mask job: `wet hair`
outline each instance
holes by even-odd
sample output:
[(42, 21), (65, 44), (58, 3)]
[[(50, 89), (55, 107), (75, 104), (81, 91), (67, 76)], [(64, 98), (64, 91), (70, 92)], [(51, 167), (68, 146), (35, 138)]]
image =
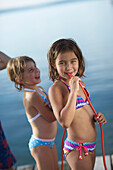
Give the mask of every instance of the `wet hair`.
[(79, 63), (78, 76), (80, 77), (84, 76), (85, 77), (83, 73), (84, 73), (85, 69), (85, 63), (84, 58), (81, 51), (76, 42), (72, 39), (60, 39), (56, 41), (55, 41), (50, 48), (47, 55), (49, 67), (49, 77), (52, 81), (56, 80), (59, 76), (59, 75), (57, 71), (54, 67), (55, 61), (57, 57), (60, 53), (64, 53), (70, 51), (74, 52), (78, 59)]
[(7, 65), (7, 69), (8, 75), (11, 81), (15, 82), (15, 86), (20, 92), (22, 89), (23, 85), (18, 83), (17, 80), (18, 78), (19, 80), (22, 79), (24, 71), (26, 67), (26, 63), (31, 61), (35, 64), (36, 64), (34, 60), (31, 58), (27, 56), (21, 56), (19, 57), (18, 57), (10, 59)]

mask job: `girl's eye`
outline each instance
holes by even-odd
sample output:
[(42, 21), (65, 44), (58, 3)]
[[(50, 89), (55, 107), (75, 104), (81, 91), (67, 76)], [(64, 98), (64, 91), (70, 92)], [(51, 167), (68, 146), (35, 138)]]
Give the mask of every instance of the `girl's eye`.
[(64, 65), (66, 63), (64, 62), (60, 62), (59, 65)]
[(71, 62), (73, 63), (71, 64), (76, 64), (78, 62), (75, 60)]
[(76, 61), (77, 60), (73, 60), (72, 63), (75, 63)]
[(30, 69), (29, 72), (34, 72), (34, 69)]

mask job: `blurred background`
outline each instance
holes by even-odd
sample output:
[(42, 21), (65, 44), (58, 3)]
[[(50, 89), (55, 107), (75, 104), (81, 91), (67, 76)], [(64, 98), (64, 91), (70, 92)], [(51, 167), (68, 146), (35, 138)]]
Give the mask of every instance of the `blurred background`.
[[(47, 53), (52, 43), (60, 38), (73, 38), (78, 44), (82, 51), (85, 58), (86, 64), (85, 78), (83, 80), (86, 84), (88, 90), (90, 91), (92, 103), (97, 112), (100, 111), (106, 116), (108, 123), (103, 127), (104, 131), (105, 145), (105, 154), (113, 154), (113, 1), (111, 0), (39, 0), (0, 0), (0, 50), (11, 57), (15, 57), (23, 55), (27, 55), (33, 58), (36, 62), (41, 71), (41, 84), (47, 92), (52, 83), (48, 77), (48, 70)], [(0, 119), (9, 145), (17, 160), (17, 165), (31, 164), (35, 164), (35, 163), (29, 152), (28, 146), (28, 142), (31, 135), (31, 129), (26, 117), (26, 116), (22, 101), (22, 92), (18, 92), (15, 88), (13, 83), (9, 80), (6, 69), (0, 72)], [(61, 141), (63, 132), (63, 128), (58, 124), (58, 130), (56, 140), (56, 144), (58, 152), (58, 157), (61, 161), (60, 151), (61, 147)], [(97, 155), (102, 155), (101, 138), (100, 127), (96, 124), (98, 133), (97, 136), (97, 145), (96, 149)]]

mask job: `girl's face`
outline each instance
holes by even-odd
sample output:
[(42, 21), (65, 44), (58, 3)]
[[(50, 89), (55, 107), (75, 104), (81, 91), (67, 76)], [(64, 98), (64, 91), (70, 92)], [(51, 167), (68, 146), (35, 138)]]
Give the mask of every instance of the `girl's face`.
[(77, 74), (79, 66), (79, 62), (77, 57), (73, 51), (67, 51), (69, 52), (59, 53), (59, 54), (56, 59), (55, 62), (55, 68), (56, 68), (59, 75), (60, 76), (65, 79), (69, 79), (69, 77), (67, 73), (71, 73), (73, 76)]
[(23, 76), (22, 79), (22, 83), (24, 87), (32, 86), (40, 83), (41, 82), (40, 75), (40, 71), (32, 61), (30, 61), (26, 63), (26, 67), (22, 76)]

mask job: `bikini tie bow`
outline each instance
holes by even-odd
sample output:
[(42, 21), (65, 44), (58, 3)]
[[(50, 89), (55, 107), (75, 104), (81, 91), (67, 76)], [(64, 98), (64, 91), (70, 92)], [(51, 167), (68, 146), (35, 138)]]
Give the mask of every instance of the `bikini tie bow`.
[(80, 153), (79, 159), (82, 159), (82, 148), (83, 148), (85, 152), (85, 156), (88, 156), (88, 150), (84, 145), (83, 147), (83, 143), (80, 143), (76, 150), (81, 152)]

